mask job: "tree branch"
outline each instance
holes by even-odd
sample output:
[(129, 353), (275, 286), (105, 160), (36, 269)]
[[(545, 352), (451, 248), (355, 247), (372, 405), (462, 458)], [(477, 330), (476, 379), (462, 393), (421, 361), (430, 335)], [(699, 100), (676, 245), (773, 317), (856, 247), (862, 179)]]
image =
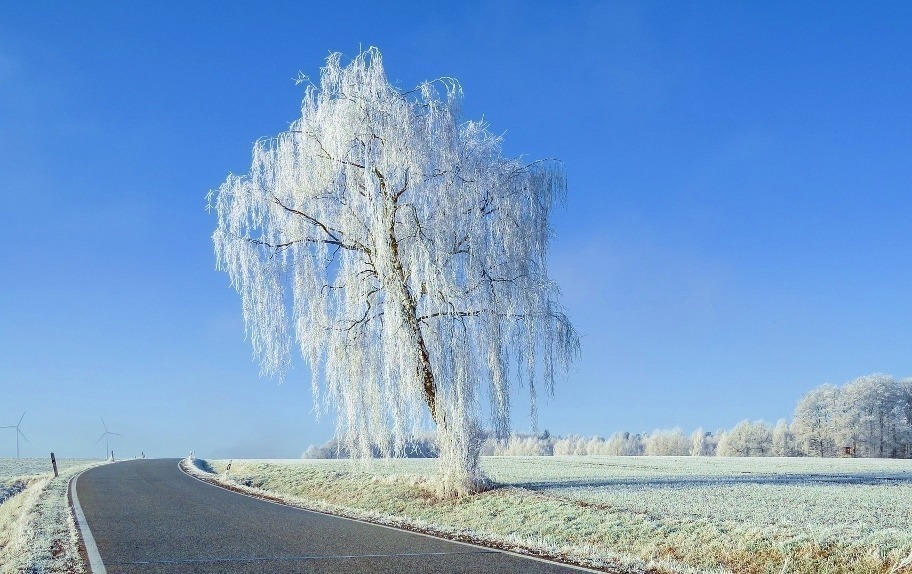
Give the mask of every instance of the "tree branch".
[(325, 149), (319, 138), (317, 138), (315, 134), (298, 130), (289, 130), (289, 133), (303, 134), (315, 140), (320, 148), (324, 155), (323, 158), (332, 161), (337, 161), (341, 163), (362, 169), (366, 166), (346, 160), (335, 158)]
[[(350, 250), (357, 250), (369, 254), (370, 250), (358, 241), (354, 241), (350, 244), (345, 243), (338, 237), (345, 235), (340, 231), (329, 227), (320, 221), (304, 212), (284, 205), (278, 197), (273, 196), (274, 202), (287, 212), (303, 217), (307, 221), (320, 228), (327, 235), (332, 239), (319, 241), (320, 242), (331, 244)], [(319, 240), (311, 240), (315, 243)]]
[(478, 316), (488, 314), (501, 318), (518, 319), (522, 319), (530, 317), (534, 317), (539, 318), (546, 317), (554, 319), (560, 318), (560, 314), (552, 312), (548, 313), (528, 315), (529, 314), (503, 313), (498, 313), (489, 309), (481, 309), (483, 310), (465, 311), (442, 311), (424, 315), (418, 317), (418, 321), (422, 321), (441, 316), (461, 317), (459, 318)]
[(406, 168), (405, 173), (404, 179), (405, 179), (404, 183), (401, 189), (396, 193), (395, 193), (393, 198), (395, 202), (405, 193), (408, 188), (409, 184), (409, 170), (410, 169)]

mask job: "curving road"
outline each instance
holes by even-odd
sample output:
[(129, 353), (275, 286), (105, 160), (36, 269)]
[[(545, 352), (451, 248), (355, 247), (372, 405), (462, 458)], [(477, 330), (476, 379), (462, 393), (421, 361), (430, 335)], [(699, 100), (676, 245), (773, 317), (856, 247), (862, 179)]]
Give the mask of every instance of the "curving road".
[(234, 493), (191, 478), (178, 469), (178, 459), (128, 461), (93, 468), (80, 475), (75, 485), (77, 497), (104, 566), (108, 573), (140, 574), (179, 573), (223, 574), (238, 573), (474, 573), (571, 574), (585, 571), (501, 552), (279, 505)]

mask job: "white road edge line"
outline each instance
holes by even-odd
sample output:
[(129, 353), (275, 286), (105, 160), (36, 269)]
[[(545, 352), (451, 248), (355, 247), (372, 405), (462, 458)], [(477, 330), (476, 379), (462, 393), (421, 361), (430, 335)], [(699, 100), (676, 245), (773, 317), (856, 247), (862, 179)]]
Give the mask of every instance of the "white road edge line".
[(205, 480), (184, 469), (181, 463), (188, 459), (179, 459), (178, 464), (179, 470), (185, 475), (199, 482), (221, 490), (234, 493), (265, 502), (299, 510), (306, 512), (310, 512), (361, 523), (413, 534), (484, 550), (495, 553), (501, 553), (579, 571), (597, 574), (604, 574), (604, 571), (598, 570), (575, 564), (565, 563), (515, 551), (457, 540), (424, 532), (402, 528), (398, 528), (394, 526), (371, 521), (298, 506), (291, 504), (260, 497), (252, 493), (244, 492), (228, 488), (217, 483)]
[(92, 574), (106, 574), (106, 569), (98, 551), (95, 541), (84, 515), (78, 497), (76, 489), (76, 484), (79, 477), (82, 473), (77, 474), (70, 483), (70, 492), (77, 524), (81, 536), (85, 547), (89, 562), (89, 569)]

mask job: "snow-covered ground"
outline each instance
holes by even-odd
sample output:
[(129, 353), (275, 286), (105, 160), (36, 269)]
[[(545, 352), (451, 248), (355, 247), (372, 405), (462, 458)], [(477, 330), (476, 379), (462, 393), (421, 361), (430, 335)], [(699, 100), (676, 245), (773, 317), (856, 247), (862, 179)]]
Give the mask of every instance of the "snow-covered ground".
[[(28, 458), (24, 459), (0, 458), (0, 505), (6, 498), (3, 493), (12, 489), (14, 484), (24, 484), (53, 475), (53, 468), (50, 458)], [(82, 467), (93, 462), (93, 459), (59, 459), (57, 463), (59, 472), (74, 467)]]
[(484, 457), (482, 467), (501, 488), (477, 496), (454, 500), (436, 500), (431, 484), (436, 461), (415, 459), (374, 462), (370, 467), (340, 460), (234, 461), (226, 479), (226, 461), (208, 461), (220, 480), (270, 494), (301, 506), (556, 556), (593, 567), (627, 566), (634, 570), (691, 571), (719, 570), (750, 573), (811, 572), (851, 572), (912, 573), (912, 460), (861, 459), (667, 457)]
[(0, 459), (0, 573), (35, 573), (84, 572), (84, 567), (77, 551), (77, 534), (67, 502), (67, 486), (70, 478), (99, 461), (84, 459), (58, 459), (59, 477), (54, 479), (50, 459)]

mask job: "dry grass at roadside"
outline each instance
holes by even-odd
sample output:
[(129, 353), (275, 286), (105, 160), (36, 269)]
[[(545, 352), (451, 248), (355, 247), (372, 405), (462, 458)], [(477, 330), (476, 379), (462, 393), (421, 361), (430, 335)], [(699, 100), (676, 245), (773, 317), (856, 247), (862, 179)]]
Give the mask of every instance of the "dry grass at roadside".
[[(579, 484), (573, 474), (590, 473), (589, 481), (610, 471), (613, 458), (605, 456), (600, 469), (598, 460), (566, 457), (559, 460), (490, 458), (483, 463), (488, 474), (506, 486), (476, 496), (451, 500), (436, 499), (429, 479), (434, 468), (429, 461), (396, 461), (368, 469), (343, 461), (290, 461), (280, 462), (234, 461), (229, 476), (223, 475), (227, 461), (211, 461), (211, 469), (223, 483), (279, 498), (291, 504), (547, 556), (607, 571), (658, 572), (725, 571), (754, 574), (839, 572), (893, 574), (912, 572), (912, 528), (881, 527), (851, 535), (859, 526), (834, 524), (827, 530), (808, 525), (756, 523), (746, 520), (737, 500), (717, 500), (718, 515), (726, 515), (726, 505), (736, 509), (739, 520), (714, 520), (711, 516), (673, 515), (675, 494), (687, 498), (695, 495), (686, 489), (665, 491), (667, 515), (655, 514), (650, 509), (611, 503), (612, 488), (628, 503), (630, 483), (620, 479), (608, 486), (568, 490), (560, 487)], [(875, 496), (885, 496), (891, 508), (882, 508), (891, 525), (904, 519), (900, 509), (912, 506), (912, 486), (903, 479), (905, 468), (892, 475), (898, 488), (882, 493), (875, 490), (883, 485), (849, 484), (821, 485), (821, 496), (829, 496), (840, 488), (853, 489), (861, 497), (872, 488)], [(517, 479), (517, 465), (553, 464), (560, 468), (565, 484), (552, 475), (544, 488), (527, 468), (524, 482)], [(790, 478), (779, 486), (786, 494), (802, 472), (817, 477), (821, 468), (803, 469), (779, 458), (781, 476)], [(641, 465), (632, 472), (643, 477), (652, 471), (666, 489), (670, 478), (652, 456), (649, 469)], [(724, 482), (732, 472), (740, 477), (748, 471), (719, 468), (710, 476), (701, 476), (699, 480)], [(680, 468), (686, 461), (669, 461), (690, 484), (695, 477)], [(621, 460), (625, 468), (639, 463), (628, 458)], [(769, 508), (757, 508), (757, 515), (769, 516)], [(832, 476), (845, 478), (852, 468)], [(756, 458), (758, 465), (773, 464)], [(834, 521), (841, 516), (834, 507)], [(689, 512), (686, 499), (680, 505)]]
[[(0, 574), (36, 573), (85, 573), (85, 567), (78, 551), (78, 537), (76, 527), (68, 505), (67, 489), (70, 478), (96, 463), (79, 462), (72, 464), (63, 463), (59, 478), (54, 478), (52, 473), (23, 474), (34, 470), (27, 466), (14, 468), (10, 462), (2, 469), (10, 474), (0, 477), (0, 481), (12, 494), (0, 502)], [(14, 470), (24, 472), (16, 477), (10, 476)]]

